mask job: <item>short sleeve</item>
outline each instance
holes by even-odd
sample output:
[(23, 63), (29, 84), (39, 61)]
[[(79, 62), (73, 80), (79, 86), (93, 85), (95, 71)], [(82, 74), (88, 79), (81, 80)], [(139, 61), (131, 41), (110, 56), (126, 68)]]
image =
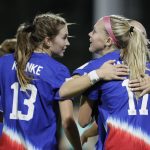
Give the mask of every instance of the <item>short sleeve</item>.
[(54, 85), (55, 95), (54, 99), (57, 100), (61, 100), (59, 93), (59, 89), (63, 83), (64, 83), (67, 78), (70, 78), (70, 73), (67, 67), (63, 67), (59, 70), (58, 71), (55, 77), (55, 81), (56, 81)]
[(80, 75), (80, 76), (84, 75), (88, 73), (87, 68), (90, 62), (88, 62), (86, 63), (75, 70), (73, 71), (72, 75)]

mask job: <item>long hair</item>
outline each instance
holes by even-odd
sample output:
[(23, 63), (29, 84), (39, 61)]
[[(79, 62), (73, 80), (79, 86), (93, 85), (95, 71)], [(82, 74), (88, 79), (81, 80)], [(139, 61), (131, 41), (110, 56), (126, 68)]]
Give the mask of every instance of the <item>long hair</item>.
[[(110, 16), (112, 29), (115, 36), (122, 50), (121, 55), (123, 62), (128, 65), (130, 70), (130, 74), (129, 78), (132, 79), (138, 79), (142, 78), (145, 74), (146, 68), (146, 62), (149, 61), (147, 56), (149, 55), (149, 51), (147, 45), (148, 45), (148, 41), (146, 37), (143, 34), (136, 26), (132, 26), (130, 25), (128, 20), (126, 19), (115, 16)], [(137, 98), (139, 95), (139, 93), (137, 92), (135, 92)]]
[(36, 16), (32, 24), (21, 24), (18, 29), (17, 32), (16, 36), (17, 40), (16, 48), (14, 56), (15, 56), (17, 71), (17, 75), (19, 82), (22, 87), (24, 87), (31, 82), (32, 78), (32, 76), (30, 76), (25, 71), (26, 65), (30, 58), (33, 52), (38, 46), (42, 44), (43, 47), (48, 49), (43, 43), (43, 39), (44, 41), (45, 37), (49, 37), (52, 39), (54, 39), (62, 28), (67, 24), (64, 18), (61, 17), (61, 16), (50, 13), (44, 13), (46, 14), (41, 14)]

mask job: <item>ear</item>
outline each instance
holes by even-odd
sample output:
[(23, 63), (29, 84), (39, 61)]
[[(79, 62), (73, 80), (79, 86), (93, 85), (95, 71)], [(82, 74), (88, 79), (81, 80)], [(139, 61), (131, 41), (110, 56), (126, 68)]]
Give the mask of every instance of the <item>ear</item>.
[(46, 46), (51, 47), (52, 46), (52, 42), (50, 38), (49, 37), (45, 37), (44, 42)]
[(109, 47), (113, 44), (111, 36), (110, 38), (109, 36), (106, 40), (106, 44), (104, 44), (108, 47)]

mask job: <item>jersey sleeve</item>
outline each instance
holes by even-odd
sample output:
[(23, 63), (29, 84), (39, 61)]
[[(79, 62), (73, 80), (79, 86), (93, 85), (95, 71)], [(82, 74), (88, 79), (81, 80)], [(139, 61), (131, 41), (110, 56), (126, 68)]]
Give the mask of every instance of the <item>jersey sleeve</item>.
[(55, 95), (54, 99), (57, 100), (61, 100), (59, 93), (59, 89), (63, 83), (64, 83), (67, 78), (70, 78), (70, 73), (67, 67), (64, 67), (60, 68), (55, 76), (55, 80), (56, 82), (54, 84)]
[(73, 75), (80, 75), (81, 76), (86, 74), (89, 73), (89, 72), (99, 68), (99, 67), (106, 61), (100, 58), (95, 58), (97, 59), (94, 59), (86, 63), (75, 70), (74, 69)]
[(80, 76), (84, 75), (88, 73), (88, 67), (90, 63), (91, 62), (88, 62), (83, 65), (79, 67), (75, 70), (74, 70), (72, 74), (73, 76), (76, 75), (80, 75)]

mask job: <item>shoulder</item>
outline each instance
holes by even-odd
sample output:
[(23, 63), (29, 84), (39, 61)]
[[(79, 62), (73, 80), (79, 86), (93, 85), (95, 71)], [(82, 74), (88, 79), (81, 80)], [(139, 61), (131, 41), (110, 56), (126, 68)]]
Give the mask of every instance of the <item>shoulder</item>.
[(63, 64), (59, 62), (53, 58), (49, 56), (42, 62), (43, 68), (43, 73), (42, 71), (41, 76), (46, 82), (46, 80), (48, 81), (55, 82), (55, 83), (59, 81), (60, 81), (60, 82), (65, 80), (65, 78), (69, 78), (70, 76), (70, 72), (68, 68)]
[(13, 62), (14, 61), (14, 57), (13, 54), (7, 54), (1, 57), (0, 58), (0, 66), (3, 66), (4, 63), (6, 67), (7, 64), (8, 66), (8, 64)]
[(44, 69), (45, 67), (45, 70), (54, 70), (52, 71), (57, 72), (59, 70), (68, 70), (68, 68), (66, 66), (59, 62), (55, 59), (47, 54), (43, 53), (33, 53), (32, 57), (31, 57), (30, 61), (36, 64), (43, 66)]
[(51, 57), (50, 56), (51, 64), (52, 65), (49, 65), (50, 68), (54, 70), (54, 71), (58, 73), (59, 72), (66, 73), (64, 72), (69, 72), (69, 71), (68, 67), (58, 61)]
[[(9, 59), (13, 58), (13, 54), (6, 54), (0, 57), (0, 61), (5, 61), (3, 60)], [(8, 61), (9, 61), (10, 60), (8, 60)]]
[(113, 51), (115, 52), (111, 52), (100, 57), (92, 60), (84, 64), (78, 68), (73, 72), (73, 75), (80, 74), (78, 75), (83, 75), (89, 73), (89, 72), (98, 68), (105, 62), (109, 60), (115, 60), (113, 59), (118, 60), (119, 60), (120, 56), (120, 51), (118, 50)]
[(87, 70), (88, 66), (95, 60), (91, 60), (91, 61), (85, 63), (73, 71), (73, 75), (79, 74), (77, 75), (83, 75), (87, 73)]

